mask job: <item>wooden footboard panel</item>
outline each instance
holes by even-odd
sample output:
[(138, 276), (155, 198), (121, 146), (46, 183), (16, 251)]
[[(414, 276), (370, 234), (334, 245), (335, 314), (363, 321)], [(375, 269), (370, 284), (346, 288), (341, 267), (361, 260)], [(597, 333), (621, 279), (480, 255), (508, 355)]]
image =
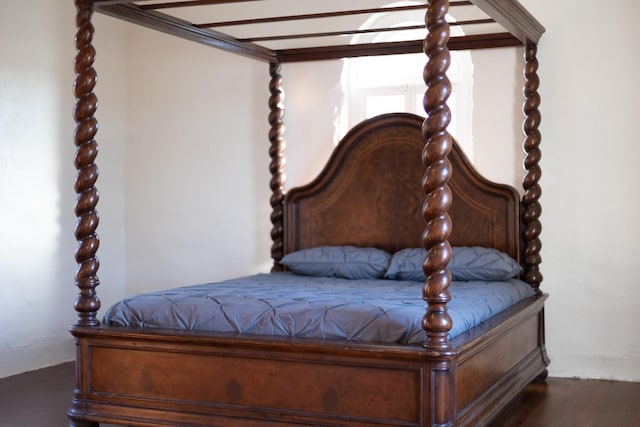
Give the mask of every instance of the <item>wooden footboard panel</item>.
[(473, 427), (484, 426), (494, 419), (505, 406), (533, 380), (544, 373), (549, 362), (546, 352), (544, 340), (544, 313), (543, 304), (547, 296), (536, 297), (536, 301), (514, 315), (505, 313), (492, 321), (500, 324), (485, 333), (482, 340), (473, 340), (459, 347), (456, 359), (456, 425)]
[[(72, 331), (78, 344), (77, 383), (73, 404), (69, 414), (73, 425), (91, 426), (95, 421), (140, 426), (313, 426), (361, 427), (366, 426), (481, 426), (487, 423), (529, 382), (544, 370), (546, 363), (541, 326), (543, 297), (492, 322), (487, 323), (454, 342), (458, 344), (453, 352), (437, 354), (418, 347), (371, 345), (353, 343), (300, 340), (271, 340), (230, 337), (194, 335), (185, 332), (114, 328), (75, 327)], [(451, 421), (444, 424), (432, 421), (445, 418)]]
[(409, 351), (398, 347), (399, 360), (386, 359), (384, 349), (323, 346), (318, 352), (317, 345), (308, 344), (297, 347), (290, 343), (288, 349), (281, 343), (269, 343), (235, 339), (233, 343), (199, 337), (154, 334), (141, 340), (115, 336), (112, 329), (100, 329), (97, 335), (85, 330), (79, 338), (80, 370), (86, 381), (81, 381), (73, 408), (82, 408), (82, 418), (141, 425), (212, 425), (223, 426), (280, 423), (284, 425), (363, 426), (368, 425), (423, 426), (423, 407), (428, 398), (423, 387), (429, 364), (420, 360), (420, 348)]
[[(356, 366), (345, 361), (317, 361), (274, 358), (269, 360), (256, 355), (198, 354), (155, 352), (133, 349), (113, 349), (93, 347), (92, 363), (97, 367), (93, 369), (91, 392), (103, 396), (110, 394), (140, 400), (150, 395), (167, 402), (189, 402), (194, 406), (214, 406), (221, 411), (232, 413), (234, 408), (266, 414), (317, 414), (366, 420), (377, 419), (403, 423), (414, 422), (419, 416), (418, 386), (422, 377), (420, 368), (377, 366)], [(407, 397), (404, 402), (391, 404), (391, 397), (403, 394)], [(356, 396), (360, 399), (341, 399), (342, 396)], [(122, 377), (114, 372), (127, 372)]]

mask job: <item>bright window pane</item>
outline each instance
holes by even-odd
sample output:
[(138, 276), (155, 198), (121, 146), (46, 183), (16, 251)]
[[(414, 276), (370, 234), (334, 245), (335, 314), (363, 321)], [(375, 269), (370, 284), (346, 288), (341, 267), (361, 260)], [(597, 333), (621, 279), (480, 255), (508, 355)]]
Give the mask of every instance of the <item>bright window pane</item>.
[(416, 101), (415, 108), (414, 112), (419, 115), (424, 116), (426, 115), (423, 104), (424, 94), (420, 93), (422, 94), (416, 95)]
[(380, 114), (393, 112), (404, 111), (405, 107), (405, 99), (404, 95), (378, 95), (376, 96), (369, 96), (366, 100), (366, 117), (370, 118)]

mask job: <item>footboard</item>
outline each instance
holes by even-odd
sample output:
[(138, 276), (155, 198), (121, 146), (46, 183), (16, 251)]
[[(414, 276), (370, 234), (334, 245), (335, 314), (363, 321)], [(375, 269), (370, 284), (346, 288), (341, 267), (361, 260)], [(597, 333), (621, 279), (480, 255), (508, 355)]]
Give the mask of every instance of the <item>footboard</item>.
[(482, 330), (469, 331), (473, 334), (481, 333), (482, 339), (469, 339), (464, 335), (455, 339), (453, 344), (459, 344), (457, 348), (455, 389), (456, 399), (456, 426), (484, 426), (496, 417), (505, 406), (533, 380), (540, 376), (545, 377), (549, 360), (546, 353), (544, 331), (544, 309), (543, 305), (548, 295), (542, 295), (534, 299), (533, 303), (523, 302), (500, 314), (479, 326)]
[(259, 339), (151, 329), (74, 327), (73, 332), (78, 344), (77, 383), (72, 407), (69, 413), (72, 426), (89, 425), (100, 422), (145, 426), (190, 425), (234, 427), (238, 426), (301, 425), (358, 427), (382, 425), (386, 426), (485, 425), (527, 384), (545, 369), (546, 361), (541, 324), (544, 296), (531, 301), (527, 301), (456, 339), (455, 351), (439, 354), (416, 347), (303, 340)]
[(363, 426), (367, 425), (412, 426), (424, 425), (424, 403), (429, 401), (428, 390), (421, 385), (428, 384), (430, 363), (419, 348), (343, 345), (273, 341), (199, 336), (169, 332), (151, 331), (144, 334), (130, 330), (106, 329), (77, 329), (80, 379), (71, 415), (73, 419), (142, 425), (202, 425), (235, 426), (282, 424), (291, 425), (318, 425)]

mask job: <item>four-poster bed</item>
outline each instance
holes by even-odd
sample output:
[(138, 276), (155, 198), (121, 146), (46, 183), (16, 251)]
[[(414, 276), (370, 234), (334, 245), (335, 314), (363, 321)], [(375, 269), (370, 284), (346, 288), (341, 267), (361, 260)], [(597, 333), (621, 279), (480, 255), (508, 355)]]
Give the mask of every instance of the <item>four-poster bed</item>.
[[(544, 340), (544, 295), (540, 290), (540, 150), (536, 45), (544, 29), (516, 0), (431, 1), (427, 4), (379, 8), (384, 2), (360, 1), (372, 7), (275, 16), (278, 0), (186, 0), (170, 3), (134, 0), (77, 0), (76, 109), (76, 236), (78, 240), (76, 284), (80, 290), (74, 305), (79, 317), (71, 329), (77, 343), (76, 386), (69, 416), (71, 426), (97, 426), (99, 422), (146, 426), (177, 425), (253, 426), (283, 425), (350, 426), (479, 426), (488, 424), (528, 382), (546, 375), (547, 359)], [(297, 277), (295, 256), (317, 250), (375, 250), (375, 257), (367, 253), (367, 262), (382, 254), (383, 267), (374, 274), (375, 283), (361, 282), (361, 271), (336, 274), (334, 258), (331, 272), (321, 274), (321, 287), (330, 276), (365, 295), (380, 287), (392, 301), (392, 289), (414, 288), (423, 313), (417, 317), (419, 342), (380, 338), (355, 339), (350, 335), (257, 334), (156, 323), (137, 317), (119, 324), (112, 309), (103, 325), (98, 319), (97, 202), (97, 131), (92, 14), (93, 10), (269, 63), (270, 76), (270, 170), (273, 273), (268, 277)], [(353, 128), (340, 142), (320, 175), (313, 182), (285, 193), (281, 65), (290, 62), (424, 51), (429, 59), (424, 70), (426, 119), (406, 113), (389, 114), (370, 119)], [(492, 183), (479, 175), (446, 131), (451, 116), (446, 102), (451, 90), (446, 74), (450, 49), (468, 49), (525, 45), (525, 162), (524, 197), (509, 186)], [(516, 272), (494, 281), (524, 285), (527, 290), (514, 302), (453, 335), (459, 286), (455, 265), (466, 248), (483, 248), (521, 265)], [(307, 20), (335, 19), (344, 26), (355, 16), (415, 10), (426, 10), (426, 40), (343, 45), (325, 41), (338, 35), (355, 34), (360, 30), (330, 28), (324, 33), (286, 34), (287, 23)], [(390, 268), (403, 250), (419, 251), (418, 275), (404, 281)], [(450, 24), (446, 19), (449, 8), (468, 8), (473, 17)], [(468, 25), (467, 35), (449, 38), (449, 25)], [(221, 7), (230, 7), (224, 15), (244, 18), (215, 23)], [(246, 17), (246, 13), (266, 4), (273, 12)], [(243, 34), (263, 28), (264, 35)], [(240, 285), (238, 294), (251, 293)]]

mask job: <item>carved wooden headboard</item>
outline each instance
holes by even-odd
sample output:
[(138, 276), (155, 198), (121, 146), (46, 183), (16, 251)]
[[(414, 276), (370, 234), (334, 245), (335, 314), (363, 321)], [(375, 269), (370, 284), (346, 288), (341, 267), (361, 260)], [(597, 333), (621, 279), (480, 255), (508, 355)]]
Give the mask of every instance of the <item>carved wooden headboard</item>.
[[(423, 246), (421, 237), (426, 225), (421, 212), (425, 196), (421, 184), (425, 169), (421, 159), (424, 142), (421, 130), (423, 118), (409, 113), (393, 113), (374, 117), (355, 126), (343, 139), (336, 148), (319, 176), (310, 183), (290, 190), (284, 200), (284, 253), (320, 245), (346, 245), (378, 247), (392, 253), (402, 248)], [(453, 194), (453, 201), (449, 212), (454, 226), (449, 240), (452, 246), (478, 246), (493, 247), (519, 259), (519, 196), (516, 190), (509, 186), (490, 182), (479, 175), (455, 142), (449, 157), (453, 172), (449, 184)]]

